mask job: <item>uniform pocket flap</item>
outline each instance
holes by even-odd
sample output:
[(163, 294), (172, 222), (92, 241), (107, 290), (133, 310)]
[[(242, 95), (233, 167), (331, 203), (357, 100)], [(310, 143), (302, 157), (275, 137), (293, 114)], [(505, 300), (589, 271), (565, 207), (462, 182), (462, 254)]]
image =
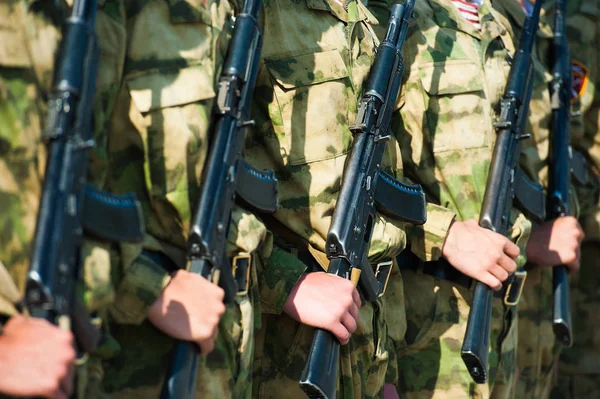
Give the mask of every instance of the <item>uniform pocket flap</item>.
[(138, 109), (143, 113), (163, 108), (171, 107), (195, 102), (215, 97), (215, 93), (213, 85), (213, 78), (204, 65), (197, 65), (173, 71), (159, 71), (128, 79), (126, 83), (133, 101)]
[(340, 53), (336, 50), (306, 54), (280, 60), (267, 61), (266, 65), (274, 79), (285, 89), (316, 84), (333, 80), (341, 79), (349, 76), (348, 71)]
[(419, 74), (425, 91), (431, 95), (440, 95), (457, 94), (478, 91), (482, 91), (483, 87), (478, 68), (475, 64), (467, 60), (454, 61), (436, 62), (424, 65), (419, 67)]

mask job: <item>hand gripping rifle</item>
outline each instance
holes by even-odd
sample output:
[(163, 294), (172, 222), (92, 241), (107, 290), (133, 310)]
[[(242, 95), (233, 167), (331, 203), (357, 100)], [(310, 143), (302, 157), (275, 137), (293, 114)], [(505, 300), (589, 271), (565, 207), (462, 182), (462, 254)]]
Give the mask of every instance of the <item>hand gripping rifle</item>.
[[(205, 168), (199, 201), (187, 243), (189, 271), (203, 276), (224, 289), (226, 303), (232, 303), (239, 290), (245, 291), (248, 281), (247, 274), (236, 271), (235, 276), (226, 254), (227, 237), (233, 205), (236, 198), (241, 199), (243, 204), (260, 212), (273, 213), (277, 210), (277, 182), (272, 171), (265, 172), (254, 168), (242, 159), (245, 137), (245, 127), (253, 125), (254, 121), (250, 120), (250, 110), (262, 45), (262, 36), (258, 26), (258, 16), (262, 0), (246, 0), (243, 11), (237, 17), (220, 80), (212, 131), (214, 135), (209, 157)], [(161, 398), (191, 398), (195, 397), (199, 350), (195, 343), (178, 341), (175, 345), (164, 385), (161, 394)], [(244, 270), (249, 270), (249, 263)]]
[(48, 121), (42, 137), (47, 141), (48, 155), (45, 176), (24, 299), (24, 304), (32, 316), (43, 318), (57, 325), (72, 329), (79, 349), (88, 352), (94, 349), (100, 338), (100, 331), (92, 325), (84, 306), (75, 298), (75, 286), (79, 276), (80, 248), (84, 231), (108, 240), (118, 241), (122, 240), (133, 241), (142, 240), (144, 232), (141, 208), (132, 195), (117, 196), (104, 193), (85, 184), (88, 164), (88, 149), (94, 145), (92, 130), (92, 112), (99, 53), (95, 32), (97, 0), (75, 0), (71, 16), (67, 21), (56, 70), (53, 89), (49, 103)]
[[(406, 0), (404, 4), (396, 4), (392, 9), (385, 39), (380, 45), (359, 105), (357, 123), (350, 128), (354, 136), (352, 150), (346, 165), (343, 182), (333, 215), (326, 243), (326, 253), (330, 261), (328, 273), (349, 279), (359, 272), (359, 290), (366, 300), (373, 301), (382, 295), (387, 281), (375, 274), (367, 259), (368, 248), (377, 211), (394, 218), (405, 220), (414, 224), (422, 224), (426, 221), (425, 197), (421, 187), (405, 185), (380, 169), (386, 145), (390, 137), (390, 125), (391, 117), (400, 88), (404, 66), (401, 52), (407, 35), (409, 21), (412, 15), (415, 0)], [(306, 364), (300, 379), (300, 386), (310, 398), (335, 398), (339, 359), (340, 343), (328, 330), (316, 329)]]
[[(539, 22), (539, 16), (543, 1), (537, 0), (532, 13), (527, 19), (525, 24), (509, 75), (506, 89), (501, 102), (500, 120), (495, 124), (497, 136), (486, 186), (485, 194), (478, 225), (505, 236), (509, 228), (510, 218), (514, 198), (518, 207), (530, 217), (538, 221), (545, 220), (545, 199), (542, 187), (536, 183), (528, 180), (518, 166), (521, 149), (521, 140), (529, 138), (525, 131), (533, 84), (533, 74), (532, 51)], [(477, 282), (474, 289), (472, 303), (461, 353), (462, 359), (475, 382), (484, 383), (487, 378), (493, 293), (491, 288), (481, 282)], [(508, 305), (516, 305), (524, 279), (520, 275), (514, 274), (503, 302)]]

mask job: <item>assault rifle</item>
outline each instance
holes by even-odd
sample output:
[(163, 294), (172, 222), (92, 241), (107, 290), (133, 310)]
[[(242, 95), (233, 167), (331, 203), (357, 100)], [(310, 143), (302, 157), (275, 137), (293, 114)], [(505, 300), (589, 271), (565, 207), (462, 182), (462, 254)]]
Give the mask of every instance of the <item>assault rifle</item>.
[(93, 350), (100, 339), (100, 332), (90, 321), (83, 304), (75, 299), (75, 286), (79, 276), (80, 247), (82, 242), (83, 231), (105, 239), (135, 241), (142, 239), (144, 232), (141, 208), (132, 195), (118, 196), (106, 194), (85, 184), (88, 164), (88, 149), (94, 145), (92, 130), (92, 111), (99, 56), (99, 49), (95, 36), (96, 0), (76, 0), (70, 17), (67, 21), (55, 75), (53, 89), (49, 103), (49, 115), (43, 137), (47, 142), (48, 156), (44, 182), (24, 300), (24, 304), (32, 316), (43, 318), (57, 325), (72, 329), (79, 348), (86, 352)]
[[(189, 267), (190, 272), (197, 273), (221, 286), (225, 292), (225, 302), (231, 303), (237, 294), (246, 290), (248, 282), (249, 259), (240, 259), (234, 272), (226, 255), (227, 237), (233, 205), (236, 198), (242, 200), (242, 204), (260, 212), (273, 213), (277, 210), (277, 182), (273, 172), (257, 170), (242, 159), (245, 137), (245, 127), (253, 125), (254, 121), (250, 120), (250, 107), (257, 74), (262, 42), (262, 37), (258, 24), (258, 16), (262, 0), (246, 0), (243, 11), (237, 17), (220, 80), (212, 131), (214, 135), (207, 163), (204, 170), (203, 183), (197, 208), (187, 243)], [(161, 398), (193, 398), (195, 394), (199, 351), (195, 343), (179, 341), (174, 348), (166, 379), (161, 394)]]
[[(360, 292), (367, 301), (374, 301), (383, 294), (391, 265), (383, 265), (385, 272), (379, 267), (376, 274), (367, 259), (370, 239), (377, 212), (415, 224), (422, 224), (426, 221), (425, 196), (420, 186), (407, 186), (380, 169), (387, 142), (390, 138), (390, 122), (401, 84), (404, 66), (401, 52), (407, 35), (409, 21), (412, 16), (415, 0), (406, 0), (404, 4), (396, 4), (392, 9), (385, 39), (380, 45), (359, 105), (357, 123), (350, 128), (354, 136), (351, 153), (347, 161), (343, 181), (326, 241), (326, 252), (329, 262), (328, 273), (353, 280), (356, 273), (360, 275), (358, 282)], [(335, 398), (339, 359), (340, 343), (328, 330), (316, 329), (306, 364), (300, 379), (300, 386), (310, 398)]]
[[(528, 180), (518, 166), (521, 149), (521, 140), (529, 138), (525, 131), (533, 85), (533, 72), (532, 51), (538, 27), (540, 11), (543, 1), (537, 0), (534, 6), (533, 12), (526, 20), (517, 51), (514, 57), (505, 91), (501, 103), (500, 119), (495, 125), (497, 136), (486, 186), (485, 194), (478, 225), (505, 236), (509, 228), (510, 218), (514, 198), (518, 207), (531, 218), (543, 222), (545, 215), (545, 199), (542, 187), (538, 184)], [(484, 383), (487, 377), (493, 293), (491, 288), (481, 282), (477, 282), (474, 290), (472, 303), (461, 353), (462, 359), (475, 382)], [(516, 305), (525, 277), (518, 272), (511, 276), (512, 281), (507, 288), (504, 302), (508, 305)]]
[[(569, 203), (571, 175), (581, 183), (585, 183), (587, 175), (581, 175), (574, 166), (572, 150), (570, 144), (570, 109), (571, 67), (566, 32), (566, 0), (555, 0), (555, 28), (553, 48), (553, 79), (551, 83), (552, 125), (549, 158), (549, 183), (547, 199), (547, 211), (549, 220), (572, 214)], [(553, 268), (553, 290), (554, 294), (553, 313), (553, 330), (558, 342), (567, 347), (572, 346), (572, 331), (569, 278), (567, 266), (562, 265)]]

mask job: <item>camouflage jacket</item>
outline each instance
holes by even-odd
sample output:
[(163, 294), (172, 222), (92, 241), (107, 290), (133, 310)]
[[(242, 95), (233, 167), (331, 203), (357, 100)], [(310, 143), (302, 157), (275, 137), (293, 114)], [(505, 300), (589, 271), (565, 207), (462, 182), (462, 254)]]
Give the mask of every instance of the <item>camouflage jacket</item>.
[[(45, 0), (12, 0), (0, 3), (0, 15), (3, 21), (0, 33), (0, 144), (0, 260), (7, 268), (18, 288), (22, 293), (29, 264), (30, 249), (35, 227), (45, 167), (45, 147), (42, 143), (41, 135), (47, 110), (46, 102), (51, 88), (54, 63), (61, 37), (61, 24), (69, 13), (67, 4)], [(110, 282), (109, 253), (107, 247), (95, 241), (87, 240), (83, 250), (84, 267), (82, 273), (84, 284), (84, 298), (90, 310), (97, 310), (108, 304), (112, 299), (113, 291)], [(91, 163), (98, 166), (97, 171), (101, 173), (104, 156), (103, 145), (105, 141), (100, 135), (94, 135), (97, 145), (91, 152)], [(102, 47), (106, 67), (99, 74), (97, 84), (101, 87), (116, 67), (114, 61)], [(97, 16), (97, 31), (100, 36), (112, 31), (112, 21), (103, 11)], [(88, 181), (99, 185), (103, 178), (102, 173), (90, 174)], [(101, 124), (103, 119), (101, 113), (96, 113), (96, 123)]]
[[(509, 57), (515, 50), (504, 19), (485, 2), (479, 7), (481, 32), (463, 18), (450, 0), (431, 0), (416, 2), (416, 21), (405, 45), (405, 82), (398, 104), (401, 109), (392, 122), (394, 131), (400, 142), (405, 175), (423, 186), (429, 200), (427, 224), (414, 228), (410, 234), (411, 251), (426, 261), (438, 259), (449, 228), (454, 219), (463, 220), (477, 218), (482, 204), (495, 135), (493, 124), (497, 116), (509, 69)], [(521, 214), (515, 211), (512, 218), (513, 228), (510, 234), (520, 246), (523, 254), (531, 223)]]
[[(143, 249), (165, 252), (180, 268), (186, 263), (185, 246), (192, 216), (196, 209), (203, 167), (208, 153), (210, 115), (216, 94), (215, 89), (231, 32), (232, 2), (211, 0), (205, 2), (148, 0), (123, 4), (115, 11), (122, 36), (119, 41), (107, 45), (115, 53), (123, 43), (128, 43), (118, 55), (122, 68), (102, 93), (111, 116), (107, 126), (108, 145), (108, 173), (106, 188), (113, 193), (135, 193), (141, 201), (147, 233), (143, 245), (121, 244), (121, 268), (113, 273), (118, 294), (111, 314), (119, 323), (138, 324), (145, 319), (146, 311), (170, 280), (170, 276), (165, 269), (149, 262), (133, 263)], [(229, 255), (254, 252), (267, 233), (262, 221), (237, 207), (233, 213), (230, 231)]]
[[(334, 0), (302, 0), (290, 2), (268, 0), (264, 2), (264, 44), (253, 109), (256, 126), (247, 139), (247, 157), (256, 167), (274, 169), (279, 181), (280, 210), (272, 218), (270, 228), (287, 231), (294, 241), (304, 242), (318, 252), (324, 252), (326, 238), (342, 179), (345, 163), (352, 144), (352, 136), (348, 125), (355, 122), (362, 85), (368, 74), (378, 42), (370, 25), (377, 22), (360, 2), (352, 1), (346, 3), (346, 8)], [(261, 290), (261, 300), (264, 312), (279, 313), (290, 290), (307, 267), (285, 251), (276, 248), (264, 271), (265, 282)], [(378, 217), (373, 232), (369, 258), (374, 261), (395, 256), (406, 245), (401, 223)], [(393, 140), (388, 143), (383, 167), (395, 176), (401, 176), (401, 158), (397, 142)]]

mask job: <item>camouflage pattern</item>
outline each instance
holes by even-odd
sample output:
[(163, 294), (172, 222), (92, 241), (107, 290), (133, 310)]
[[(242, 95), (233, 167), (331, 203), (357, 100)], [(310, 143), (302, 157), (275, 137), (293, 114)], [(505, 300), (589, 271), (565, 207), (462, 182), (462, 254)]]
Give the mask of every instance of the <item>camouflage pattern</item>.
[[(552, 327), (553, 293), (552, 284), (552, 269), (532, 266), (528, 271), (528, 275), (518, 307), (519, 322), (517, 363), (518, 367), (518, 378), (516, 386), (516, 397), (539, 398), (548, 398), (558, 362), (558, 356), (561, 348), (555, 339)], [(549, 88), (552, 77), (549, 64), (553, 33), (551, 27), (553, 23), (553, 13), (543, 9), (540, 17), (542, 21), (537, 31), (537, 41), (533, 52), (534, 68), (534, 87), (529, 109), (528, 132), (533, 133), (533, 138), (524, 142), (522, 160), (521, 164), (525, 172), (531, 176), (538, 176), (546, 185), (548, 172), (547, 165), (549, 146), (549, 139), (552, 111)], [(494, 8), (504, 15), (510, 24), (508, 27), (515, 42), (519, 40), (526, 16), (524, 11), (516, 0), (499, 0), (494, 2)]]
[[(282, 1), (264, 0), (264, 44), (253, 109), (256, 126), (247, 140), (247, 156), (257, 167), (274, 169), (279, 181), (280, 209), (267, 224), (281, 240), (277, 240), (272, 256), (265, 260), (260, 295), (263, 309), (262, 328), (257, 336), (253, 396), (261, 398), (281, 397), (304, 398), (298, 382), (313, 335), (313, 329), (298, 323), (281, 313), (289, 292), (308, 267), (291, 254), (296, 250), (310, 251), (322, 268), (328, 267), (323, 252), (346, 160), (352, 141), (349, 125), (355, 121), (361, 88), (371, 66), (377, 41), (370, 25), (375, 20), (362, 4), (352, 0), (343, 5), (333, 0)], [(385, 301), (387, 296), (375, 303), (363, 303), (358, 328), (348, 344), (342, 347), (337, 398), (368, 398), (381, 396), (388, 360)], [(378, 217), (371, 242), (370, 258), (373, 262), (394, 257), (406, 244), (401, 223)], [(396, 143), (393, 139), (388, 145), (383, 166), (396, 177), (401, 175), (401, 157)]]
[[(41, 95), (48, 93), (56, 48), (60, 39), (60, 29), (47, 21), (45, 14), (59, 16), (58, 10), (53, 10), (53, 2), (40, 2), (47, 7), (43, 12), (29, 14), (26, 2), (14, 1), (1, 4), (0, 13), (6, 22), (0, 33), (2, 40), (0, 91), (0, 139), (2, 144), (0, 158), (0, 201), (3, 210), (0, 219), (1, 248), (0, 259), (6, 266), (20, 291), (23, 292), (28, 265), (29, 251), (34, 232), (40, 196), (45, 155), (41, 143), (41, 133), (44, 117), (42, 110), (46, 109)], [(26, 45), (41, 46), (36, 41), (43, 40), (48, 52), (40, 53), (38, 59), (32, 61)], [(31, 28), (32, 36), (26, 34), (25, 26)], [(41, 38), (42, 32), (46, 34)]]
[[(22, 296), (29, 263), (31, 242), (33, 238), (42, 187), (45, 164), (45, 149), (41, 137), (47, 111), (46, 102), (51, 88), (55, 58), (61, 38), (62, 23), (70, 11), (66, 3), (43, 0), (32, 0), (24, 1), (13, 0), (0, 3), (0, 15), (3, 21), (0, 31), (0, 143), (0, 241), (0, 262), (6, 266)], [(107, 243), (87, 238), (82, 248), (82, 280), (77, 289), (91, 313), (99, 316), (95, 319), (100, 324), (102, 312), (113, 300), (114, 292), (110, 276), (111, 250)], [(105, 119), (100, 101), (95, 112), (95, 137), (96, 145), (90, 154), (90, 170), (88, 182), (101, 186), (104, 177), (102, 166), (105, 162), (105, 138), (102, 124)], [(92, 370), (86, 356), (77, 362), (77, 390), (80, 395), (86, 390), (91, 399), (95, 394), (91, 382), (102, 369)], [(114, 24), (109, 10), (115, 2), (110, 0), (104, 2), (97, 17), (97, 33), (109, 40), (121, 41), (113, 32)], [(105, 68), (98, 73), (97, 85), (101, 91), (106, 82), (119, 66), (103, 44), (101, 50)], [(110, 335), (105, 333), (105, 339), (98, 352), (105, 350), (104, 344), (110, 342)], [(2, 306), (2, 313), (15, 311), (9, 307)]]
[[(119, 43), (127, 43), (127, 48), (117, 54), (123, 67), (101, 94), (112, 113), (108, 124), (108, 176), (106, 186), (110, 191), (118, 193), (134, 192), (142, 202), (147, 234), (142, 244), (121, 243), (119, 247), (119, 268), (113, 270), (112, 279), (117, 288), (114, 303), (110, 310), (111, 330), (118, 343), (117, 352), (107, 356), (104, 386), (111, 397), (158, 397), (174, 340), (157, 330), (146, 318), (147, 311), (171, 279), (167, 270), (153, 258), (146, 256), (141, 250), (147, 250), (165, 253), (179, 268), (186, 265), (185, 245), (192, 215), (198, 199), (202, 170), (208, 151), (210, 114), (215, 98), (215, 88), (230, 38), (235, 4), (225, 1), (150, 0), (120, 5), (114, 13), (124, 37), (111, 48), (117, 53)], [(238, 296), (234, 304), (229, 305), (219, 327), (219, 335), (214, 352), (200, 360), (196, 397), (250, 397), (254, 331), (258, 326), (255, 319), (260, 312), (260, 305), (257, 299), (256, 273), (258, 257), (254, 257), (251, 275), (252, 287), (247, 295)], [(251, 254), (268, 239), (266, 230), (260, 219), (237, 207), (233, 213), (230, 230), (228, 256)], [(267, 256), (270, 247), (267, 242), (262, 248)]]
[[(412, 180), (422, 184), (431, 202), (428, 207), (428, 221), (423, 227), (414, 227), (409, 234), (411, 251), (425, 261), (439, 260), (448, 229), (453, 220), (476, 219), (481, 208), (495, 134), (492, 123), (496, 117), (509, 69), (508, 57), (515, 50), (503, 17), (485, 3), (478, 8), (482, 27), (481, 32), (461, 16), (451, 1), (441, 0), (417, 1), (415, 8), (416, 17), (404, 48), (406, 82), (399, 100), (400, 111), (392, 123), (402, 151), (405, 175)], [(398, 361), (397, 391), (402, 398), (488, 397), (509, 398), (514, 396), (517, 326), (514, 308), (505, 307), (499, 299), (494, 300), (488, 383), (480, 385), (474, 383), (461, 358), (460, 352), (471, 302), (471, 290), (409, 270), (402, 270), (406, 311), (407, 331), (403, 340), (395, 343)], [(511, 237), (519, 246), (523, 254), (530, 230), (530, 222), (517, 212), (513, 212)], [(383, 21), (384, 11), (379, 10), (376, 15)], [(522, 266), (525, 260), (522, 256), (518, 263)], [(370, 2), (371, 7), (380, 5)]]
[(588, 68), (588, 81), (575, 104), (583, 114), (581, 141), (575, 144), (586, 156), (590, 164), (593, 184), (583, 187), (577, 187), (578, 197), (587, 200), (582, 202), (580, 221), (586, 235), (581, 254), (581, 270), (571, 280), (574, 339), (573, 347), (562, 351), (560, 359), (557, 384), (551, 395), (552, 399), (597, 398), (600, 393), (600, 336), (597, 328), (600, 321), (596, 310), (600, 304), (600, 295), (598, 274), (600, 254), (600, 205), (598, 192), (600, 164), (600, 138), (598, 112), (600, 108), (599, 93), (596, 87), (600, 82), (598, 40), (600, 40), (600, 3), (596, 1), (569, 1), (570, 13), (567, 17), (569, 41), (574, 57)]

